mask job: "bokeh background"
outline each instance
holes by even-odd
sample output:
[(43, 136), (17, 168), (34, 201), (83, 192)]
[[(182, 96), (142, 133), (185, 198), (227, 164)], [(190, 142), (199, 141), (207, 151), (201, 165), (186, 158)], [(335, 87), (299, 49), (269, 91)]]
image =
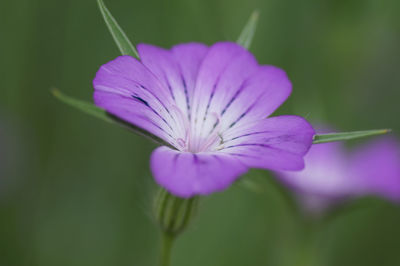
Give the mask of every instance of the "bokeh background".
[[(156, 265), (159, 247), (159, 233), (151, 214), (151, 201), (157, 188), (152, 179), (147, 163), (154, 144), (121, 128), (105, 123), (58, 102), (49, 93), (50, 87), (58, 87), (69, 95), (91, 101), (92, 88), (91, 81), (99, 66), (117, 56), (119, 52), (104, 24), (95, 0), (3, 0), (0, 4), (0, 219), (0, 265), (5, 266)], [(165, 47), (181, 42), (197, 41), (209, 44), (222, 40), (235, 40), (252, 11), (256, 8), (262, 13), (251, 50), (262, 64), (272, 64), (284, 68), (294, 84), (293, 94), (277, 113), (301, 115), (316, 123), (328, 123), (340, 130), (392, 128), (398, 136), (400, 108), (400, 0), (306, 0), (300, 1), (278, 0), (111, 0), (105, 2), (133, 42), (151, 43)], [(267, 171), (253, 170), (245, 176), (246, 183), (240, 182), (223, 193), (218, 193), (204, 199), (194, 224), (176, 243), (173, 255), (173, 266), (207, 265), (211, 266), (258, 265), (311, 265), (309, 258), (318, 260), (318, 265), (389, 265), (400, 265), (400, 207), (380, 199), (362, 199), (338, 212), (327, 221), (304, 220), (294, 213), (284, 191)], [(312, 245), (305, 244), (311, 235), (316, 235)], [(350, 147), (368, 140), (349, 141)]]

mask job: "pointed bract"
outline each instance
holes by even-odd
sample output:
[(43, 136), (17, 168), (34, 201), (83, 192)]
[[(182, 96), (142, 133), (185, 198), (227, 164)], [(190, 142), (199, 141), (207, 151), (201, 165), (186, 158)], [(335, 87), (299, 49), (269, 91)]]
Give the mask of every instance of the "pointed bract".
[(111, 13), (105, 5), (103, 0), (97, 0), (98, 5), (105, 22), (112, 36), (120, 51), (122, 55), (129, 55), (134, 57), (139, 58), (137, 51), (125, 33), (119, 25), (116, 20), (112, 15)]
[(392, 131), (389, 129), (378, 129), (376, 130), (368, 130), (360, 131), (344, 132), (334, 133), (318, 134), (314, 136), (313, 140), (313, 144), (317, 144), (331, 142), (341, 141), (354, 139), (366, 137), (371, 136), (387, 134), (388, 133)]
[(251, 45), (252, 41), (254, 37), (258, 22), (259, 14), (258, 10), (255, 10), (251, 15), (248, 21), (242, 31), (237, 41), (237, 43), (246, 49), (249, 49)]

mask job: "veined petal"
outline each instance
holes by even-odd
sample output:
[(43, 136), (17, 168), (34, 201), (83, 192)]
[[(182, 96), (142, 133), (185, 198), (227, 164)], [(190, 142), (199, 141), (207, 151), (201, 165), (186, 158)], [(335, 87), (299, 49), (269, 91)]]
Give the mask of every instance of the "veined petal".
[(243, 83), (239, 93), (229, 101), (229, 105), (224, 108), (224, 117), (223, 115), (224, 124), (223, 129), (241, 125), (268, 117), (287, 99), (291, 92), (292, 86), (285, 72), (277, 67), (271, 66), (259, 66), (256, 72), (255, 72)]
[[(210, 47), (200, 67), (195, 86), (194, 92), (192, 114), (192, 125), (193, 131), (197, 134), (201, 134), (203, 130), (211, 129), (208, 127), (204, 129), (204, 123), (208, 115), (219, 115), (218, 110), (222, 111), (221, 99), (228, 98), (230, 94), (234, 94), (237, 87), (242, 83), (244, 78), (248, 75), (248, 71), (245, 66), (233, 68), (230, 66), (240, 59), (242, 63), (250, 62), (246, 66), (253, 64), (256, 68), (256, 62), (252, 55), (243, 48), (235, 43), (225, 42), (221, 42)], [(233, 77), (234, 80), (229, 81), (229, 77)], [(217, 102), (213, 97), (216, 96)]]
[(247, 171), (247, 167), (236, 158), (228, 154), (222, 154), (214, 152), (191, 153), (185, 152), (180, 152), (163, 146), (156, 149), (151, 156), (151, 168), (154, 176), (157, 183), (165, 188), (173, 194), (182, 197), (190, 197), (196, 195), (205, 195), (225, 189), (241, 175)]
[(155, 75), (142, 64), (131, 56), (121, 56), (102, 66), (97, 73), (93, 83), (95, 89), (94, 96), (95, 104), (104, 109), (108, 112), (134, 125), (146, 130), (170, 143), (177, 118), (172, 115), (170, 108), (174, 103), (168, 92)]
[(147, 91), (149, 97), (153, 97), (153, 101), (158, 101), (157, 98), (161, 100), (163, 104), (168, 105), (173, 103), (168, 91), (151, 71), (136, 59), (130, 56), (120, 56), (115, 59), (101, 66), (97, 73), (93, 83), (96, 90), (107, 91), (118, 93), (139, 93), (144, 94), (143, 90)]
[(301, 170), (304, 166), (303, 157), (311, 146), (312, 142), (312, 138), (315, 132), (309, 123), (303, 118), (296, 116), (281, 116), (264, 119), (233, 128), (224, 133), (222, 137), (223, 143), (220, 148), (220, 152), (228, 153), (237, 156), (249, 167), (262, 168), (274, 170)]
[(234, 126), (262, 119), (267, 117), (283, 103), (291, 93), (291, 83), (283, 70), (272, 66), (259, 66), (253, 55), (243, 48), (235, 43), (226, 42), (224, 43), (218, 43), (209, 48), (209, 50), (200, 67), (196, 83), (194, 95), (194, 101), (192, 111), (192, 125), (193, 131), (197, 134), (196, 139), (200, 140), (217, 126), (215, 123), (215, 116), (219, 117), (220, 131), (224, 131)]
[(186, 44), (181, 44), (173, 46), (171, 50), (174, 58), (178, 64), (185, 84), (188, 91), (188, 95), (189, 99), (193, 99), (193, 92), (195, 85), (200, 66), (204, 59), (208, 51), (209, 47), (203, 44), (199, 43), (188, 43)]
[(190, 44), (185, 44), (173, 47), (171, 50), (168, 50), (151, 45), (145, 44), (139, 44), (138, 49), (141, 61), (163, 84), (165, 88), (168, 88), (170, 95), (174, 100), (178, 108), (189, 118), (195, 80), (197, 75), (199, 66), (207, 51), (207, 46), (196, 43), (192, 43)]
[(126, 96), (114, 93), (101, 91), (94, 91), (94, 100), (97, 106), (104, 108), (108, 112), (113, 115), (144, 130), (145, 130), (169, 143), (174, 146), (175, 140), (172, 135), (173, 133), (168, 123), (163, 121), (157, 113), (147, 105)]

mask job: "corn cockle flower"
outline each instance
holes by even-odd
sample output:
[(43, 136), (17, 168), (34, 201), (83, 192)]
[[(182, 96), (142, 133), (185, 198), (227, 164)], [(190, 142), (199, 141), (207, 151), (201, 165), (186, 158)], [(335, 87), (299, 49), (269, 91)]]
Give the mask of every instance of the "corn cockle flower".
[(115, 116), (163, 140), (168, 145), (157, 148), (151, 155), (151, 169), (156, 181), (171, 193), (181, 197), (188, 197), (207, 194), (224, 189), (250, 168), (260, 168), (278, 170), (301, 170), (304, 166), (303, 157), (311, 145), (314, 130), (306, 120), (297, 116), (282, 116), (266, 118), (287, 99), (291, 92), (291, 84), (284, 71), (276, 67), (259, 65), (253, 55), (239, 45), (229, 42), (221, 42), (211, 46), (195, 43), (177, 45), (168, 50), (145, 44), (138, 45), (140, 61), (130, 56), (121, 56), (100, 67), (93, 82), (95, 104)]
[(283, 171), (277, 173), (280, 179), (288, 186), (293, 189), (304, 207), (309, 211), (316, 212), (322, 211), (336, 203), (354, 197), (369, 195), (379, 196), (395, 202), (400, 202), (400, 145), (394, 140), (390, 138), (383, 138), (371, 142), (349, 153), (345, 150), (342, 143), (330, 143), (313, 145), (305, 157), (305, 168), (301, 171), (295, 172)]

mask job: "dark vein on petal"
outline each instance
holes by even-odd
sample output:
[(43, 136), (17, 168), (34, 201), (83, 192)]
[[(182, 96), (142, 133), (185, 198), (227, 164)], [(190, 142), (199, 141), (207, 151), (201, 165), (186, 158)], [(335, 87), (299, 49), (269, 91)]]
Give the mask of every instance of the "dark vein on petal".
[(147, 107), (163, 121), (172, 131), (173, 133), (173, 130), (171, 126), (155, 109), (149, 105), (147, 101), (146, 101), (140, 97), (136, 95), (132, 94), (131, 97), (135, 99), (146, 106)]
[(149, 122), (156, 127), (166, 134), (171, 138), (174, 139), (171, 134), (167, 132), (162, 128), (152, 121), (150, 120)]
[(243, 143), (241, 144), (233, 145), (225, 147), (221, 150), (232, 148), (239, 147), (252, 146), (266, 148), (278, 151), (289, 153), (294, 155), (298, 155), (299, 154), (291, 151), (290, 151), (282, 149), (265, 144), (259, 143)]
[(236, 153), (227, 153), (230, 155), (242, 157), (254, 158), (258, 159), (260, 157), (256, 156), (253, 156), (248, 154)]
[(145, 105), (150, 108), (151, 108), (148, 103), (148, 102), (141, 98), (137, 96), (133, 95), (131, 95), (132, 97)]
[(192, 154), (193, 156), (193, 160), (196, 165), (198, 162), (198, 156), (196, 154)]
[[(107, 113), (108, 117), (109, 116), (118, 123), (134, 131), (134, 132), (149, 138), (163, 145), (170, 146), (168, 147), (174, 148), (169, 142), (149, 132), (148, 130), (138, 126), (119, 117), (108, 112)], [(146, 116), (142, 115), (135, 115), (139, 118), (144, 120), (152, 125), (158, 129), (163, 133), (164, 133), (172, 139), (174, 138), (167, 132), (162, 128), (156, 124), (151, 120), (149, 120)]]
[[(167, 112), (173, 121), (176, 119), (172, 116), (172, 115), (169, 110), (165, 105), (159, 98), (157, 95), (156, 95), (151, 91), (145, 87), (143, 85), (139, 84), (140, 88), (148, 92), (155, 97), (158, 101), (163, 107)], [(154, 112), (158, 114), (158, 115), (168, 126), (172, 131), (173, 133), (174, 131), (170, 124), (159, 114), (153, 109)]]
[(205, 165), (209, 163), (205, 160), (201, 160), (198, 155), (193, 153), (192, 156), (193, 154), (193, 162), (198, 165)]
[(220, 122), (220, 119), (218, 119), (214, 124), (212, 128), (209, 133), (210, 134), (213, 132), (216, 127)]
[(229, 128), (231, 128), (244, 117), (245, 117), (254, 106), (254, 102), (249, 108), (248, 106), (248, 109), (239, 116), (234, 122), (230, 124)]
[[(189, 95), (187, 88), (187, 84), (181, 72), (181, 79), (184, 90), (184, 92), (186, 103), (188, 114), (188, 119), (190, 122), (191, 118), (191, 108), (190, 104)], [(181, 70), (179, 66), (180, 72)]]
[[(233, 63), (236, 58), (236, 56), (232, 56), (232, 58), (226, 62), (222, 69), (216, 78), (212, 91), (210, 95), (206, 109), (205, 114), (203, 118), (203, 121), (205, 121), (208, 114), (208, 111), (211, 104), (212, 99), (213, 99), (216, 88), (219, 82), (221, 77), (225, 72), (228, 67)], [(199, 104), (198, 106), (197, 104), (196, 113), (196, 117), (198, 114)], [(234, 55), (235, 55), (241, 52), (236, 52)]]
[[(158, 101), (171, 117), (173, 120), (174, 118), (171, 114), (169, 110), (165, 105), (163, 101), (161, 101), (159, 97), (150, 90), (148, 89), (144, 86), (138, 82), (127, 77), (123, 76), (118, 76), (120, 77), (131, 82), (135, 84), (136, 88), (140, 88), (146, 91), (151, 95)], [(160, 82), (160, 80), (151, 72), (153, 74), (154, 78)], [(138, 96), (136, 95), (138, 94), (134, 92), (132, 93), (137, 94), (134, 96)]]
[(173, 92), (172, 88), (167, 77), (166, 76), (164, 72), (163, 71), (165, 82), (166, 80), (167, 86), (168, 88), (174, 101), (176, 102), (174, 93)]
[(216, 88), (219, 82), (220, 76), (223, 74), (221, 73), (218, 77), (216, 81), (213, 86), (212, 93), (211, 91), (210, 97), (208, 101), (204, 117), (203, 116), (203, 121), (205, 121), (208, 114), (209, 109), (216, 90)]
[(256, 131), (258, 132), (253, 132), (237, 136), (227, 140), (224, 142), (226, 143), (230, 141), (231, 141), (244, 137), (260, 134), (266, 133), (270, 133), (273, 131)]
[(174, 156), (173, 161), (174, 165), (176, 165), (178, 158), (180, 155), (180, 153), (178, 153)]
[(150, 93), (153, 97), (155, 97), (158, 101), (165, 109), (168, 113), (169, 115), (170, 113), (170, 112), (168, 108), (167, 108), (163, 102), (164, 101), (161, 101), (157, 95), (156, 95), (151, 91), (145, 87), (143, 85), (139, 84), (140, 88), (141, 88), (146, 91)]
[(271, 146), (266, 144), (258, 143), (242, 143), (240, 144), (239, 144), (228, 146), (223, 149), (225, 149), (237, 147), (246, 146), (257, 146), (262, 147), (271, 148)]
[(223, 164), (222, 159), (221, 161), (221, 157), (220, 159), (217, 155), (213, 154), (212, 157), (221, 164)]
[(236, 100), (238, 96), (242, 91), (245, 86), (245, 81), (246, 83), (247, 79), (243, 82), (242, 82), (241, 86), (239, 88), (233, 96), (228, 103), (223, 109), (221, 113), (221, 117), (222, 116), (224, 115), (226, 111), (234, 101), (235, 100)]
[[(124, 79), (133, 83), (137, 87), (135, 88), (140, 88), (146, 91), (152, 95), (165, 109), (168, 113), (170, 113), (168, 109), (163, 102), (164, 101), (161, 101), (159, 97), (151, 91), (144, 86), (138, 82), (134, 80), (127, 77), (118, 75), (120, 77)], [(151, 72), (156, 80), (159, 82), (161, 81)], [(160, 85), (162, 85), (161, 83)], [(134, 91), (133, 93), (135, 93)]]

